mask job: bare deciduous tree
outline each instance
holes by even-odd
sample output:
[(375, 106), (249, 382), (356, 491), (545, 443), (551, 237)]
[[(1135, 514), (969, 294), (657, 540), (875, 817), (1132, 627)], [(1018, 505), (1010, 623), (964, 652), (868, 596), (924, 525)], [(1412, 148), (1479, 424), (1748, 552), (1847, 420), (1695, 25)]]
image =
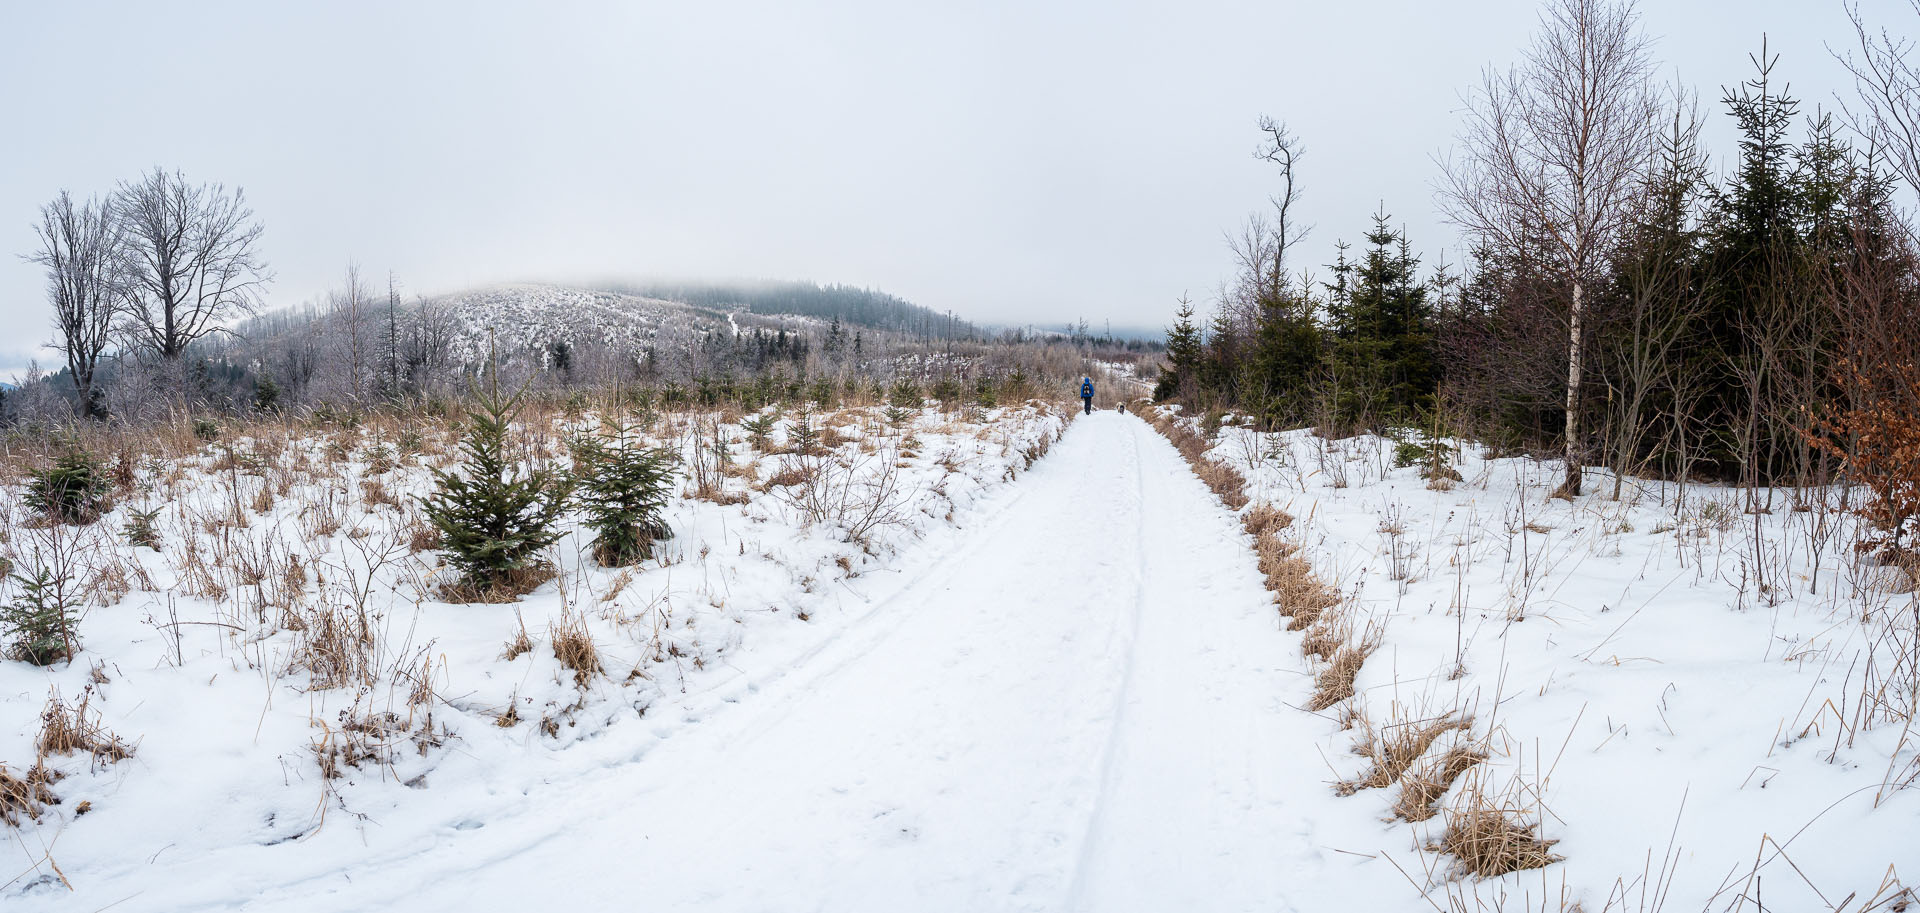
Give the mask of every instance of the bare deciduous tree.
[(1630, 221), (1637, 191), (1655, 145), (1659, 107), (1652, 81), (1650, 48), (1631, 0), (1550, 0), (1539, 30), (1519, 65), (1505, 72), (1489, 69), (1469, 105), (1458, 158), (1445, 161), (1439, 201), (1449, 218), (1485, 243), (1508, 249), (1524, 247), (1531, 239), (1544, 239), (1571, 289), (1568, 323), (1565, 446), (1567, 477), (1560, 491), (1571, 496), (1580, 492), (1582, 455), (1579, 410), (1583, 364), (1583, 299), (1596, 267)]
[(331, 293), (332, 318), (344, 327), (344, 341), (347, 347), (346, 375), (340, 387), (342, 395), (354, 401), (362, 399), (364, 377), (366, 373), (368, 344), (366, 321), (370, 290), (361, 276), (357, 263), (350, 262), (346, 268), (344, 289)]
[(238, 187), (230, 192), (219, 184), (189, 185), (181, 173), (156, 169), (135, 183), (121, 183), (113, 205), (126, 234), (130, 255), (129, 311), (132, 334), (141, 346), (168, 360), (178, 359), (192, 341), (221, 329), (220, 322), (255, 310), (270, 274), (257, 249), (262, 230)]
[(40, 248), (27, 259), (45, 267), (56, 335), (51, 347), (63, 353), (84, 415), (95, 418), (103, 413), (95, 382), (95, 369), (107, 350), (120, 302), (123, 282), (121, 232), (108, 204), (92, 198), (79, 204), (63, 189), (56, 198), (41, 207), (41, 221), (35, 226)]
[[(1916, 43), (1912, 39), (1896, 36), (1884, 28), (1870, 29), (1855, 2), (1844, 5), (1853, 25), (1861, 56), (1833, 54), (1852, 74), (1859, 99), (1853, 104), (1840, 100), (1847, 124), (1865, 139), (1874, 150), (1887, 156), (1894, 169), (1909, 187), (1920, 188), (1920, 70), (1908, 58)], [(1920, 16), (1920, 0), (1908, 0), (1916, 14)]]

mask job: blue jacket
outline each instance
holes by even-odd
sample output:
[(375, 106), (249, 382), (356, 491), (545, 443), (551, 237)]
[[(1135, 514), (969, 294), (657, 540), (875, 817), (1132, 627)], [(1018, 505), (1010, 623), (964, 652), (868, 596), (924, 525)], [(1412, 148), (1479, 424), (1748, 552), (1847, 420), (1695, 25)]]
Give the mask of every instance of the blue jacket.
[(1094, 390), (1090, 378), (1083, 378), (1083, 382), (1080, 388), (1080, 396), (1083, 398), (1091, 398), (1094, 394)]

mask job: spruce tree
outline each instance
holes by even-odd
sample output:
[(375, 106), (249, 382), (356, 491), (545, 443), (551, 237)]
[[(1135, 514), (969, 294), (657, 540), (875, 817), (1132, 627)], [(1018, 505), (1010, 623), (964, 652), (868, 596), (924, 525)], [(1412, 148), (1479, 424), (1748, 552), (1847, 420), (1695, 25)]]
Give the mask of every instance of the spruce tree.
[(1339, 285), (1330, 304), (1333, 329), (1329, 358), (1341, 392), (1337, 407), (1342, 421), (1372, 423), (1405, 421), (1429, 405), (1438, 379), (1434, 363), (1432, 317), (1426, 286), (1417, 279), (1418, 259), (1414, 257), (1404, 236), (1389, 226), (1387, 215), (1380, 213), (1366, 236), (1369, 246), (1358, 262), (1342, 260), (1335, 270)]
[(461, 443), (465, 460), (457, 473), (434, 469), (436, 492), (420, 500), (427, 519), (441, 534), (447, 560), (461, 575), (460, 585), (472, 596), (492, 596), (513, 593), (540, 564), (538, 554), (561, 537), (558, 521), (567, 499), (566, 482), (552, 470), (527, 468), (508, 455), (510, 425), (522, 404), (527, 384), (510, 396), (500, 395), (497, 363), (490, 365), (487, 389), (471, 388), (477, 406), (467, 412), (470, 426)]
[(1169, 366), (1156, 384), (1154, 398), (1159, 401), (1168, 401), (1192, 394), (1203, 352), (1203, 348), (1198, 329), (1193, 321), (1194, 309), (1184, 297), (1174, 325), (1168, 334), (1167, 351)]
[(625, 566), (653, 557), (653, 543), (673, 535), (663, 516), (671, 495), (674, 455), (670, 449), (639, 446), (629, 425), (616, 423), (612, 441), (588, 440), (576, 447), (577, 499), (586, 517), (585, 524), (596, 533), (591, 547), (597, 560), (607, 567)]

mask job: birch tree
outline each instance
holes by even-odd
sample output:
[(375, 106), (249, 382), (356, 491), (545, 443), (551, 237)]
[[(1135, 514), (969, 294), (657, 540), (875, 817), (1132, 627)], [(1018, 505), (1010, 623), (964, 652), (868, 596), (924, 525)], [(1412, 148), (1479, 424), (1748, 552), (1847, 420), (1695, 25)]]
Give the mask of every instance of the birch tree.
[(1650, 48), (1631, 0), (1548, 0), (1539, 28), (1519, 64), (1503, 72), (1489, 67), (1469, 103), (1457, 155), (1444, 163), (1439, 199), (1447, 217), (1484, 244), (1511, 250), (1544, 243), (1568, 288), (1565, 445), (1566, 478), (1558, 494), (1580, 494), (1582, 469), (1580, 402), (1584, 352), (1583, 319), (1587, 293), (1605, 256), (1630, 223), (1637, 190), (1653, 153), (1659, 115)]

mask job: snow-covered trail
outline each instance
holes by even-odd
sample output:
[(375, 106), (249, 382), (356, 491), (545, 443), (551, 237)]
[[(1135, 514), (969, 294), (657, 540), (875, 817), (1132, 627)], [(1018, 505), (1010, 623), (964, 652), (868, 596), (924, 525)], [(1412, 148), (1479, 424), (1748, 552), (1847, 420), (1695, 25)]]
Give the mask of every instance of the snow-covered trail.
[(1027, 491), (965, 543), (794, 671), (590, 782), (552, 782), (552, 796), (511, 817), (448, 827), (430, 847), (391, 848), (322, 883), (294, 884), (257, 900), (262, 909), (300, 899), (305, 907), (495, 910), (539, 909), (564, 896), (571, 909), (741, 910), (1281, 910), (1319, 857), (1297, 798), (1324, 795), (1327, 772), (1311, 743), (1313, 718), (1282, 705), (1283, 694), (1301, 692), (1300, 672), (1236, 525), (1163, 439), (1135, 417), (1103, 412), (1081, 420), (1020, 484)]

